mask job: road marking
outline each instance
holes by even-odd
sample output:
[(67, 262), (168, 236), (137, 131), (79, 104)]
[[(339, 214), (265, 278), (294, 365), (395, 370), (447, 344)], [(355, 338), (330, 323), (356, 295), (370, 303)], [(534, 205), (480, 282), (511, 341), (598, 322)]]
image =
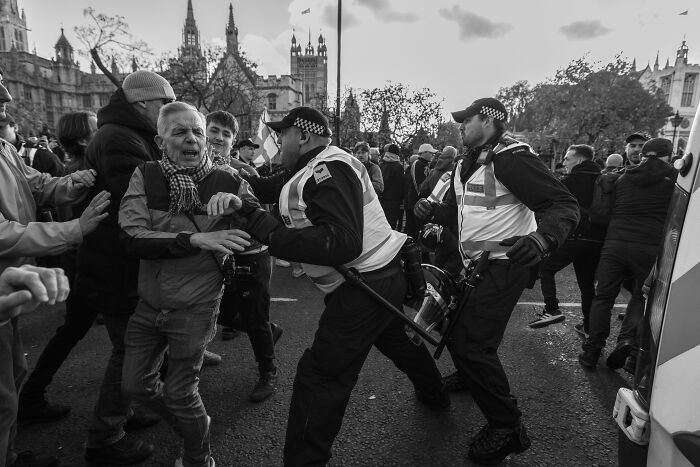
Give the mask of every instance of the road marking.
[(274, 297), (269, 300), (272, 302), (295, 302), (298, 300), (293, 298), (278, 297)]
[[(557, 305), (560, 307), (580, 307), (582, 303), (576, 303), (572, 302), (562, 303), (561, 302)], [(544, 306), (546, 305), (542, 302), (519, 302), (516, 304), (521, 305)], [(626, 308), (628, 304), (616, 304), (615, 303), (614, 308)]]

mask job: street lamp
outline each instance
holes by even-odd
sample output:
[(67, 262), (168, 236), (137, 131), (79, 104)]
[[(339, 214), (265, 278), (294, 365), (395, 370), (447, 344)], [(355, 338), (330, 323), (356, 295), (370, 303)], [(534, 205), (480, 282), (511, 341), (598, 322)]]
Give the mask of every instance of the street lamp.
[(682, 123), (683, 119), (683, 117), (679, 115), (678, 109), (675, 114), (670, 120), (671, 123), (673, 127), (673, 136), (672, 147), (674, 148), (674, 152), (675, 154), (676, 141), (677, 127)]

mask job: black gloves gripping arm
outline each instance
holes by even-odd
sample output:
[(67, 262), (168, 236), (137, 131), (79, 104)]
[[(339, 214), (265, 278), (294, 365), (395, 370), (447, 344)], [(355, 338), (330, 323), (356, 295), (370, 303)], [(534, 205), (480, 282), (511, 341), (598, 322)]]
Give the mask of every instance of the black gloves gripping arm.
[(237, 212), (241, 215), (247, 217), (248, 221), (242, 228), (245, 231), (250, 234), (253, 238), (266, 245), (269, 245), (270, 239), (270, 234), (276, 230), (282, 227), (282, 225), (277, 218), (263, 209), (244, 203), (243, 207)]
[(534, 266), (547, 257), (552, 250), (556, 247), (556, 242), (553, 238), (546, 234), (541, 234), (536, 231), (534, 231), (525, 236), (516, 236), (505, 239), (499, 243), (502, 246), (509, 246), (511, 247), (506, 253), (510, 261), (515, 264), (527, 268)]

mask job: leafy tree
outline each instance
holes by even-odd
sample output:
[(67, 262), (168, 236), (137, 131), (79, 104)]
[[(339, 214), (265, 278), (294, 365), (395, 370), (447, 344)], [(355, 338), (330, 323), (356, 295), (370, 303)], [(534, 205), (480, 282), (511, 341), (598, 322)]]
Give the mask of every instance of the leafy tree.
[(517, 121), (524, 114), (526, 107), (532, 99), (533, 94), (531, 88), (526, 80), (520, 80), (511, 86), (500, 88), (496, 96), (505, 106), (509, 116), (509, 122), (513, 132), (517, 132)]
[(618, 56), (614, 61), (603, 66), (589, 62), (585, 57), (571, 62), (566, 68), (557, 71), (554, 78), (546, 82), (537, 84), (526, 98), (527, 102), (518, 118), (518, 126), (557, 140), (560, 150), (570, 144), (581, 143), (590, 144), (603, 153), (612, 151), (625, 135), (635, 131), (644, 131), (655, 135), (672, 112), (661, 92), (654, 89), (645, 89), (631, 69), (630, 64)]
[(433, 135), (437, 132), (438, 126), (442, 119), (442, 102), (436, 100), (436, 95), (428, 89), (412, 90), (402, 83), (387, 82), (383, 88), (366, 89), (361, 91), (360, 96), (362, 123), (362, 129), (366, 132), (377, 132), (377, 143), (393, 141), (403, 147), (411, 146), (413, 141), (420, 132)]

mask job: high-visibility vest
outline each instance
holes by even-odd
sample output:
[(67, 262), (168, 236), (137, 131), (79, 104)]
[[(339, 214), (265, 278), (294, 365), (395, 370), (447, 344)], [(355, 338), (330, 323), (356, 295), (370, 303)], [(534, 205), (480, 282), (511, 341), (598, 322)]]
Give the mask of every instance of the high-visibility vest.
[[(485, 165), (481, 165), (465, 182), (461, 180), (461, 171), (463, 160), (460, 160), (454, 170), (454, 187), (458, 208), (458, 220), (460, 251), (464, 259), (477, 259), (483, 251), (491, 251), (490, 259), (507, 259), (505, 253), (510, 247), (499, 246), (499, 242), (506, 238), (528, 234), (537, 228), (534, 213), (530, 210), (509, 190), (497, 179), (492, 161)], [(496, 147), (496, 154), (522, 146), (530, 147), (523, 143), (518, 142), (505, 147)]]
[[(335, 146), (329, 146), (314, 158), (301, 170), (294, 175), (282, 188), (279, 201), (280, 214), (286, 226), (290, 228), (300, 229), (314, 225), (304, 214), (307, 206), (303, 196), (304, 187), (307, 181), (313, 177), (319, 183), (331, 176), (324, 162), (339, 161), (348, 164), (361, 182), (363, 194), (363, 238), (361, 255), (344, 266), (356, 268), (359, 272), (373, 271), (387, 265), (398, 253), (406, 240), (406, 235), (392, 230), (387, 221), (371, 182), (368, 172), (361, 162)], [(333, 292), (345, 279), (333, 267), (301, 263), (306, 275), (325, 293)]]
[(449, 189), (450, 181), (452, 172), (448, 171), (441, 176), (430, 194), (429, 199), (432, 202), (440, 203)]

